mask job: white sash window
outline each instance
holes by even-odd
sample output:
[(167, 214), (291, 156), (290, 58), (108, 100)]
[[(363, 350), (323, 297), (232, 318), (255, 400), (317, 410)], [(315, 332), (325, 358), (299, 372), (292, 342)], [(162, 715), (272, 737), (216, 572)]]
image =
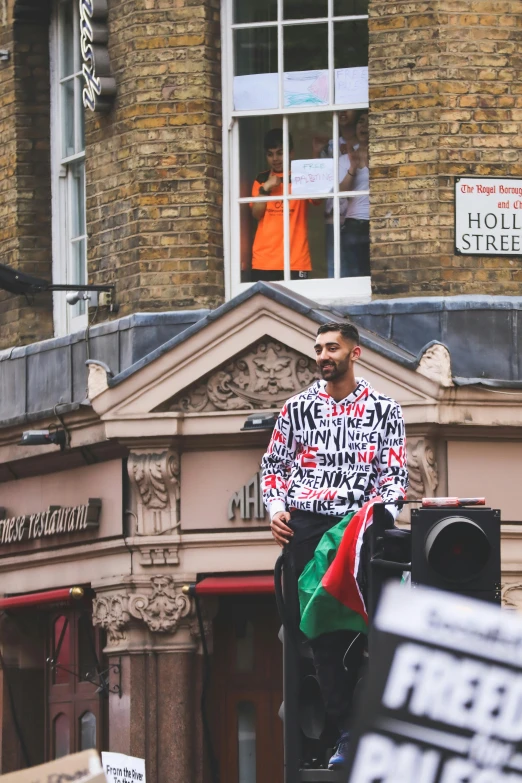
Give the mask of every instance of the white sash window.
[[(361, 242), (368, 245), (369, 225), (369, 187), (367, 114), (361, 111), (368, 108), (368, 0), (222, 0), (224, 140), (224, 212), (227, 297), (235, 296), (258, 279), (283, 281), (288, 288), (319, 301), (343, 302), (370, 298), (369, 260), (361, 261)], [(265, 146), (268, 131), (280, 133), (283, 162), (275, 193), (266, 193), (263, 185), (274, 173)], [(262, 223), (255, 213), (256, 204), (267, 204)], [(260, 185), (263, 189), (256, 198), (253, 193)]]
[[(78, 3), (71, 0), (55, 0), (51, 27), (51, 146), (53, 237), (53, 283), (87, 284), (87, 247), (85, 201), (85, 165), (84, 110), (82, 102), (83, 79), (81, 65)], [(87, 324), (87, 304), (83, 299), (73, 306), (67, 306), (64, 292), (54, 293), (54, 318), (56, 335), (61, 335), (83, 329)]]

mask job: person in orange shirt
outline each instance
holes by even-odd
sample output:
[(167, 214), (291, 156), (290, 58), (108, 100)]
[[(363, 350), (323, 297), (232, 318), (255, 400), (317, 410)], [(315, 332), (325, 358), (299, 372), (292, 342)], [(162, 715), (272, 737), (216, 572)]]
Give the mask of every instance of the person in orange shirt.
[[(258, 222), (252, 250), (252, 265), (251, 280), (255, 282), (260, 280), (271, 281), (284, 279), (284, 251), (283, 200), (270, 202), (259, 202), (251, 204), (252, 215)], [(307, 219), (308, 201), (304, 199), (289, 201), (290, 221), (290, 257), (291, 279), (307, 278), (312, 269), (307, 232)], [(252, 196), (278, 196), (283, 194), (283, 134), (281, 128), (274, 128), (267, 132), (264, 139), (264, 146), (269, 169), (258, 174), (252, 188)], [(290, 156), (292, 158), (293, 142), (289, 134)]]

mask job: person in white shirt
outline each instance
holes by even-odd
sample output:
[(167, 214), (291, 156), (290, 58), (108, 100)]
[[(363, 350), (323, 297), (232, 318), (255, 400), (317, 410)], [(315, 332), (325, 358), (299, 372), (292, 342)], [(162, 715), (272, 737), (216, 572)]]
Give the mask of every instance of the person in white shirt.
[[(314, 347), (318, 367), (322, 378), (286, 402), (277, 420), (270, 443), (261, 463), (263, 500), (270, 514), (272, 536), (285, 551), (297, 579), (310, 560), (323, 536), (350, 512), (355, 512), (373, 498), (380, 497), (387, 505), (385, 512), (392, 528), (408, 485), (405, 426), (401, 410), (397, 402), (373, 389), (366, 380), (355, 375), (355, 365), (361, 354), (358, 332), (354, 324), (329, 322), (319, 326)], [(330, 760), (329, 767), (335, 769), (345, 763), (354, 691), (363, 658), (362, 635), (349, 630), (336, 630), (309, 640), (328, 718), (337, 726), (340, 737), (336, 752)]]
[[(369, 227), (370, 207), (369, 194), (341, 199), (340, 208), (341, 230), (341, 277), (370, 276), (369, 249)], [(356, 126), (357, 143), (352, 151), (339, 157), (339, 190), (344, 191), (369, 191), (368, 142), (369, 135), (368, 122), (368, 111), (360, 111)], [(329, 277), (333, 276), (333, 264), (331, 272), (329, 267)]]

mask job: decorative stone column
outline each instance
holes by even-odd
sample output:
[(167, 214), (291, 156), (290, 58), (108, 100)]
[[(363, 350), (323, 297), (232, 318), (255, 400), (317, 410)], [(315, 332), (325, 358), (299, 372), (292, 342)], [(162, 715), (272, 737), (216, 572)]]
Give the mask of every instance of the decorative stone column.
[(110, 675), (109, 718), (109, 750), (146, 758), (147, 783), (188, 783), (196, 780), (196, 747), (197, 717), (194, 710), (197, 665), (195, 653), (198, 646), (198, 629), (191, 598), (180, 590), (188, 580), (181, 576), (155, 575), (132, 577), (97, 592), (93, 608), (93, 623), (107, 630), (107, 646), (105, 651), (111, 663), (121, 667), (121, 674), (114, 668)]

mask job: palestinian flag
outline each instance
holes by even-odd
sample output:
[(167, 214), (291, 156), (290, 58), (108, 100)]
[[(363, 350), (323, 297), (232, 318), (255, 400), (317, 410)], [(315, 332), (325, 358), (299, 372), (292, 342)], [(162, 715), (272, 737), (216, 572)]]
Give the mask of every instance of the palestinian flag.
[(361, 554), (364, 534), (373, 522), (373, 505), (382, 499), (376, 498), (366, 503), (357, 513), (350, 513), (323, 535), (312, 558), (303, 571), (298, 582), (301, 617), (300, 628), (307, 638), (313, 639), (324, 633), (340, 630), (350, 630), (367, 633), (368, 627), (368, 617), (363, 592), (365, 577)]

